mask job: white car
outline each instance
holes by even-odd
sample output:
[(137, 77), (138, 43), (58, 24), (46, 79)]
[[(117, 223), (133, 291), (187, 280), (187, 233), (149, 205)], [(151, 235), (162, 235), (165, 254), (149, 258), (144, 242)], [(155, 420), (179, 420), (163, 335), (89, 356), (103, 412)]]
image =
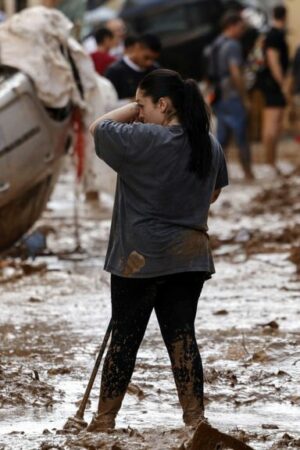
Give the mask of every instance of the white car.
[(70, 130), (71, 112), (70, 108), (46, 110), (38, 98), (33, 85), (26, 75), (13, 69), (5, 67), (0, 67), (0, 251), (6, 249), (19, 239), (33, 224), (38, 218), (43, 210), (52, 191), (58, 176), (63, 156), (66, 152), (70, 143)]

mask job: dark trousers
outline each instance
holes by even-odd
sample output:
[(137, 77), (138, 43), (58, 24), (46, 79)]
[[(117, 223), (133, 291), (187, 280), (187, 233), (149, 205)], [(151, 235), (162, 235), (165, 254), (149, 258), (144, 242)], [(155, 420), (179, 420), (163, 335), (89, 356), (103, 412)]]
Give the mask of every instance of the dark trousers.
[(195, 336), (194, 324), (198, 301), (204, 282), (204, 272), (188, 272), (178, 274), (146, 279), (132, 279), (111, 275), (112, 316), (113, 325), (111, 342), (104, 363), (98, 412), (98, 418), (113, 428), (115, 417), (120, 408), (134, 369), (137, 353), (145, 332), (152, 311), (154, 308), (160, 328), (170, 359), (180, 403), (183, 409), (183, 418), (186, 424), (192, 424), (203, 415), (204, 408), (203, 401), (203, 373), (202, 364)]

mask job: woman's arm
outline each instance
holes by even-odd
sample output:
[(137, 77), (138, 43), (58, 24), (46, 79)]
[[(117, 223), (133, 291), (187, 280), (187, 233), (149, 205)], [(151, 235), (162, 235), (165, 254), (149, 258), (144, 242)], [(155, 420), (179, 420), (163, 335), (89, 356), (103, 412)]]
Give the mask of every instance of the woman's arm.
[(98, 124), (105, 120), (112, 120), (117, 122), (128, 123), (132, 122), (136, 120), (138, 116), (139, 110), (138, 104), (135, 101), (124, 106), (107, 113), (102, 116), (98, 118), (90, 125), (89, 130), (92, 135), (94, 135), (95, 129)]

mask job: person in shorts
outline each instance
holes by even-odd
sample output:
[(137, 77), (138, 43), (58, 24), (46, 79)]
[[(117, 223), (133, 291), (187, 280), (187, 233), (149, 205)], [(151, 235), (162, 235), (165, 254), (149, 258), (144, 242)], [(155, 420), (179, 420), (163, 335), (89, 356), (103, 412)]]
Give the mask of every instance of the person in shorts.
[(287, 76), (289, 64), (289, 51), (286, 39), (286, 30), (287, 12), (285, 6), (276, 6), (273, 10), (273, 24), (266, 36), (264, 45), (265, 63), (266, 67), (261, 76), (260, 84), (264, 99), (263, 128), (262, 134), (266, 163), (270, 165), (276, 171), (278, 170), (276, 165), (277, 155), (277, 149), (282, 130), (285, 107), (287, 103), (286, 99), (287, 93)]

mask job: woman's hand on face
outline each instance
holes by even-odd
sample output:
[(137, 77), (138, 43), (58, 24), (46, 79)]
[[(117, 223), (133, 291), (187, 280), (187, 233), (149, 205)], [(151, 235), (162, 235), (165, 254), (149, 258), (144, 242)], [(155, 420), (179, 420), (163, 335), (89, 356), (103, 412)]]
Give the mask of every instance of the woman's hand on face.
[(139, 107), (136, 101), (133, 102), (127, 105), (128, 107), (128, 111), (129, 117), (130, 117), (128, 122), (131, 123), (138, 121), (139, 115)]

